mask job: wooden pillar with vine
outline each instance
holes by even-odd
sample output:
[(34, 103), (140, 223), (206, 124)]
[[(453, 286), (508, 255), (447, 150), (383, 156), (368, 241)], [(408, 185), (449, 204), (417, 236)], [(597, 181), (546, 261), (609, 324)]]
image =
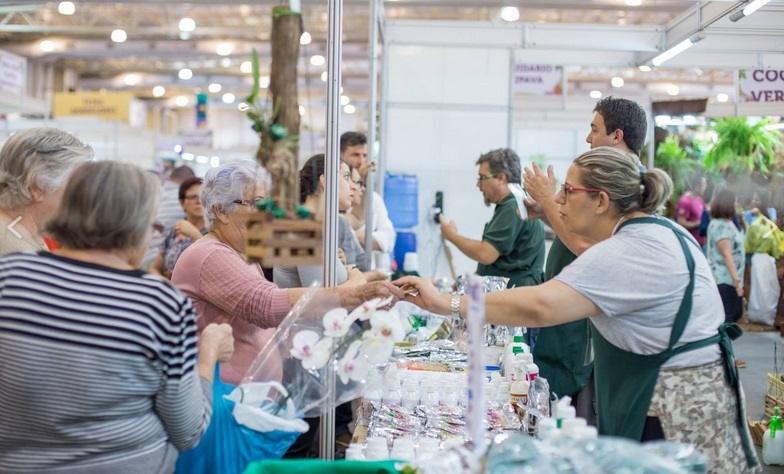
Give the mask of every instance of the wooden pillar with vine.
[[(272, 60), (269, 89), (272, 101), (272, 112), (257, 130), (262, 140), (257, 155), (257, 161), (269, 171), (273, 181), (273, 188), (271, 194), (275, 207), (285, 210), (286, 215), (293, 217), (299, 201), (298, 165), (297, 161), (298, 151), (297, 141), (300, 124), (300, 118), (298, 100), (298, 75), (297, 68), (300, 38), (302, 30), (300, 13), (291, 11), (287, 6), (275, 6), (272, 12), (273, 19), (271, 39)], [(254, 53), (254, 94), (258, 91), (258, 59)]]

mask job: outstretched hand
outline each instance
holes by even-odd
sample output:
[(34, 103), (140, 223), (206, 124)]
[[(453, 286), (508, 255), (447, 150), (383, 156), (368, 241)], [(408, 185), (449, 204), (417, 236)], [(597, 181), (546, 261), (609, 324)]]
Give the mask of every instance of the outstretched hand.
[(555, 187), (556, 183), (552, 165), (548, 166), (546, 174), (542, 171), (538, 164), (534, 162), (531, 168), (525, 167), (523, 179), (524, 187), (528, 194), (538, 203), (542, 203), (554, 200), (556, 193)]
[(450, 309), (448, 300), (445, 305), (445, 295), (439, 293), (430, 281), (424, 278), (411, 276), (406, 276), (391, 282), (406, 293), (403, 300), (414, 304), (419, 307), (438, 314), (450, 314)]

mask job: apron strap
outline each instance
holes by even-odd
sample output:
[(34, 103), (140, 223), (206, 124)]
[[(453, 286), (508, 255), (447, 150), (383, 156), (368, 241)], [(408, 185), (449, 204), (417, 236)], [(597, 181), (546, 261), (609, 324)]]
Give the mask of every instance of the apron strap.
[(689, 282), (685, 290), (684, 295), (675, 318), (669, 341), (669, 345), (667, 351), (672, 351), (675, 345), (681, 337), (687, 325), (691, 312), (693, 304), (692, 297), (694, 286), (694, 277), (695, 263), (692, 254), (688, 248), (687, 240), (681, 230), (673, 225), (669, 220), (653, 217), (644, 217), (626, 220), (618, 229), (630, 224), (645, 224), (650, 223), (664, 226), (670, 228), (675, 234), (679, 241), (684, 253), (689, 273)]

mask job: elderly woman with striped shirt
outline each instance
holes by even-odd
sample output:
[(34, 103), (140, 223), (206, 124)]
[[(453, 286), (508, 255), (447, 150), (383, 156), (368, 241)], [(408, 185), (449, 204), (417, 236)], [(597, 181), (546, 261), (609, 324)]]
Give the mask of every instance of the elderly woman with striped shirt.
[(229, 359), (234, 349), (230, 326), (214, 324), (204, 328), (197, 351), (195, 312), (188, 298), (168, 282), (137, 269), (152, 237), (152, 226), (160, 198), (160, 186), (139, 169), (127, 164), (106, 161), (81, 165), (70, 178), (55, 216), (46, 225), (46, 230), (62, 247), (54, 252), (16, 253), (0, 259), (0, 472), (157, 473), (173, 472), (178, 453), (196, 446), (211, 421), (212, 380), (216, 362)]

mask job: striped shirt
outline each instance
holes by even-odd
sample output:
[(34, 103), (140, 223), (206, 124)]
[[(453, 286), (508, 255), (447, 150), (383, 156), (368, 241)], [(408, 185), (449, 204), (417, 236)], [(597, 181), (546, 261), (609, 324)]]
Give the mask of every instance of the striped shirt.
[(138, 473), (173, 472), (177, 453), (197, 445), (211, 418), (212, 394), (210, 383), (196, 375), (196, 328), (194, 311), (187, 297), (169, 283), (140, 271), (123, 271), (41, 252), (12, 254), (0, 260), (0, 472), (87, 472)]

